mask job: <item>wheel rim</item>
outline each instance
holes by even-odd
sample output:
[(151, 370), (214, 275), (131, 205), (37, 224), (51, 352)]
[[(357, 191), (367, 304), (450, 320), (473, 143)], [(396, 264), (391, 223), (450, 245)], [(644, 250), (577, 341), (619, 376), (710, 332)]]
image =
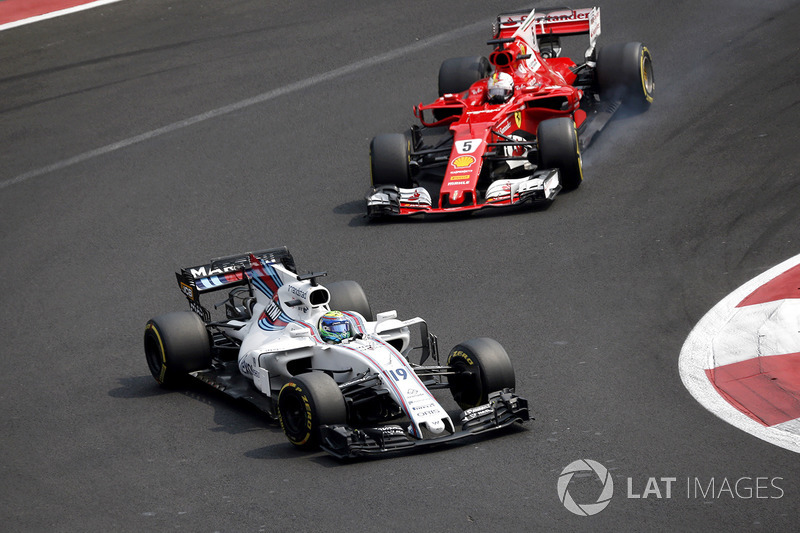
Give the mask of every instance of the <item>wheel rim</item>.
[(642, 85), (645, 96), (650, 103), (653, 99), (652, 95), (654, 90), (654, 81), (651, 58), (649, 52), (646, 48), (643, 48), (641, 60), (641, 67)]
[(296, 436), (304, 426), (305, 414), (305, 409), (300, 399), (294, 395), (290, 395), (282, 404), (282, 416), (284, 423), (284, 427), (287, 433)]
[(452, 377), (451, 386), (454, 400), (460, 405), (464, 406), (473, 407), (479, 405), (482, 394), (482, 388), (478, 369), (474, 367), (460, 362), (456, 362), (451, 366), (457, 373)]

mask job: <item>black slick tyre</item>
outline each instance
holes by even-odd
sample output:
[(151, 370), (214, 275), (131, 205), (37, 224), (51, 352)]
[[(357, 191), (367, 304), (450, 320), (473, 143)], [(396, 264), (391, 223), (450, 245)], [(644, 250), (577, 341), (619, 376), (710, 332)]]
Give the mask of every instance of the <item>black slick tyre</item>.
[(490, 71), (490, 67), (488, 59), (482, 56), (471, 56), (467, 57), (450, 58), (443, 61), (440, 67), (438, 77), (438, 93), (440, 97), (446, 94), (455, 94), (463, 92), (469, 89), (472, 84), (480, 80), (489, 76)]
[(397, 133), (375, 135), (370, 144), (370, 158), (372, 186), (377, 187), (383, 185), (394, 185), (400, 188), (413, 188), (410, 165), (410, 139), (406, 135)]
[(209, 368), (211, 364), (211, 341), (202, 319), (190, 310), (161, 315), (148, 321), (144, 335), (144, 348), (148, 366), (153, 376), (159, 384), (165, 387), (174, 387), (183, 383), (188, 373)]
[(329, 306), (330, 310), (347, 311), (354, 311), (362, 315), (366, 320), (370, 321), (374, 320), (373, 312), (365, 293), (362, 287), (357, 282), (348, 280), (330, 283), (325, 286), (328, 290), (330, 295)]
[(574, 121), (569, 116), (543, 120), (538, 127), (537, 134), (540, 165), (542, 169), (559, 168), (559, 180), (565, 190), (573, 190), (578, 188), (583, 180), (581, 155)]
[[(448, 58), (441, 63), (438, 76), (438, 93), (440, 97), (446, 94), (458, 94), (468, 90), (472, 84), (489, 76), (491, 69), (488, 59), (482, 56)], [(434, 118), (440, 120), (463, 112), (460, 108), (433, 109)]]
[(320, 372), (311, 372), (294, 377), (281, 388), (278, 398), (278, 415), (281, 426), (288, 440), (295, 446), (301, 449), (316, 449), (321, 441), (321, 426), (346, 423), (347, 410), (344, 398), (336, 382), (327, 374)]
[(456, 345), (451, 351), (448, 357), (447, 364), (455, 374), (448, 376), (448, 381), (453, 398), (462, 409), (466, 409), (487, 403), (489, 393), (508, 388), (513, 389), (515, 385), (515, 374), (509, 357), (503, 346), (493, 339), (485, 337), (480, 337)]
[(639, 42), (629, 42), (627, 43), (617, 43), (601, 48), (598, 53), (597, 66), (597, 80), (601, 96), (605, 100), (611, 101), (621, 99), (625, 105), (637, 111), (645, 111), (653, 101), (655, 84), (653, 72), (652, 57), (646, 46)]

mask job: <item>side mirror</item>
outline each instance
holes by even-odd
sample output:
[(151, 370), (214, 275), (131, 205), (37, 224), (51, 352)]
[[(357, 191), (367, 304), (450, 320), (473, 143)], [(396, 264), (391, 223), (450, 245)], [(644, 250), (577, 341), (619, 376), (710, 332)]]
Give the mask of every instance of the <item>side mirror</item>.
[(311, 329), (301, 326), (298, 324), (292, 324), (289, 326), (289, 333), (290, 337), (294, 338), (298, 338), (311, 337), (312, 333)]
[(388, 320), (397, 318), (397, 314), (396, 310), (391, 310), (393, 311), (389, 311), (378, 313), (376, 316), (376, 321), (379, 323)]

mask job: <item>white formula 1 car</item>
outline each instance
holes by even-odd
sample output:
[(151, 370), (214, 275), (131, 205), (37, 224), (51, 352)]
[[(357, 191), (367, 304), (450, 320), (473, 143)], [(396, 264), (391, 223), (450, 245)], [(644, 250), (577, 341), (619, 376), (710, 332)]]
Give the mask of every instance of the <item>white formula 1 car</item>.
[[(173, 312), (150, 319), (145, 329), (144, 344), (148, 367), (158, 383), (168, 387), (180, 385), (187, 377), (196, 378), (233, 397), (246, 400), (279, 421), (288, 440), (297, 447), (312, 449), (318, 446), (340, 459), (446, 442), (502, 428), (529, 420), (527, 401), (514, 394), (515, 374), (507, 353), (497, 341), (483, 337), (464, 342), (451, 349), (445, 365), (440, 364), (436, 337), (429, 333), (424, 319), (398, 320), (395, 310), (374, 315), (362, 288), (354, 281), (341, 281), (322, 286), (317, 281), (325, 272), (298, 275), (291, 255), (285, 247), (215, 259), (208, 264), (182, 269), (176, 274), (181, 290), (189, 301), (191, 311)], [(227, 289), (224, 320), (212, 320), (210, 311), (200, 303), (200, 294)], [(320, 327), (320, 320), (334, 310), (339, 311), (347, 330), (334, 342), (326, 341), (327, 330)], [(448, 388), (462, 410), (451, 415), (431, 391)]]

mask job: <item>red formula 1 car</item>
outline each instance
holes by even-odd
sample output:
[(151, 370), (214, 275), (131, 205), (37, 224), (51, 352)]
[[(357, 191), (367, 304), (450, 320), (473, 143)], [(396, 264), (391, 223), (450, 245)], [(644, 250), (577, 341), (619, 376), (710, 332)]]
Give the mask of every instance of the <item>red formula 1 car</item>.
[[(651, 54), (639, 41), (596, 48), (600, 28), (600, 11), (598, 7), (581, 9), (563, 8), (498, 14), (489, 43), (494, 49), (489, 56), (450, 58), (441, 64), (438, 81), (440, 97), (431, 104), (415, 106), (414, 113), (421, 123), (403, 134), (380, 134), (370, 144), (372, 187), (366, 198), (368, 216), (375, 217), (475, 210), (488, 207), (506, 207), (526, 202), (550, 203), (561, 190), (577, 189), (583, 179), (580, 153), (622, 105), (641, 111), (648, 108), (653, 99), (654, 83)], [(580, 65), (562, 54), (562, 37), (588, 34), (589, 46)]]

